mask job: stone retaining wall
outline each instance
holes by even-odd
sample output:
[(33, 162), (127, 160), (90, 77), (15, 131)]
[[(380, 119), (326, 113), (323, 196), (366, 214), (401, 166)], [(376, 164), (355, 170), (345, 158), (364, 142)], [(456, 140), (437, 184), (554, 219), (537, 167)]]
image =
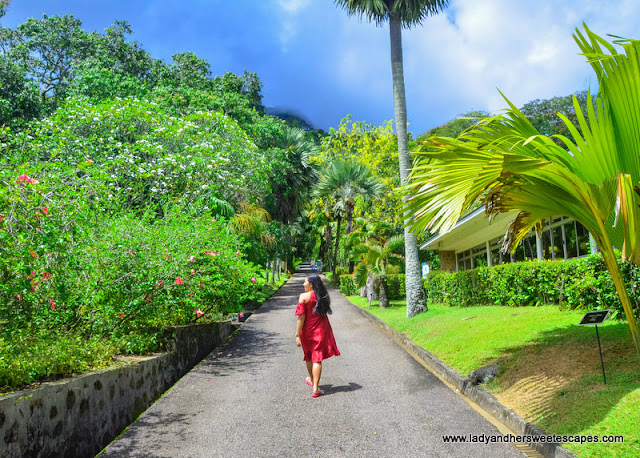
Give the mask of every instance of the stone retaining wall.
[(178, 327), (173, 328), (175, 337), (169, 353), (147, 358), (128, 366), (86, 374), (61, 381), (45, 383), (37, 387), (0, 397), (0, 458), (27, 457), (94, 457), (170, 387), (228, 337), (237, 328), (232, 323), (225, 322)]

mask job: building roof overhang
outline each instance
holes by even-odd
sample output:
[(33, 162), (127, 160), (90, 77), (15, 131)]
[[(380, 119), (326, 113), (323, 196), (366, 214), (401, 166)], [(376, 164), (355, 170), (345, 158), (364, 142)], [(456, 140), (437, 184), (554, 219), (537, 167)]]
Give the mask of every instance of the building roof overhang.
[(504, 236), (509, 225), (517, 215), (518, 212), (501, 213), (494, 217), (491, 223), (486, 215), (484, 207), (480, 207), (457, 222), (455, 226), (449, 231), (443, 234), (438, 234), (420, 245), (420, 249), (451, 251), (459, 252), (464, 251), (484, 243), (489, 240)]

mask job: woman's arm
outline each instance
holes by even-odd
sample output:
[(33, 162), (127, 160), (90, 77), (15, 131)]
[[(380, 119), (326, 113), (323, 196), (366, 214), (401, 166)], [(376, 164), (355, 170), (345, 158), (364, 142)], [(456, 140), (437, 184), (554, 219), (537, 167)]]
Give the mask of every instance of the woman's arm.
[(296, 344), (299, 348), (301, 345), (301, 341), (300, 336), (303, 326), (305, 319), (305, 315), (303, 314), (298, 316), (296, 330)]

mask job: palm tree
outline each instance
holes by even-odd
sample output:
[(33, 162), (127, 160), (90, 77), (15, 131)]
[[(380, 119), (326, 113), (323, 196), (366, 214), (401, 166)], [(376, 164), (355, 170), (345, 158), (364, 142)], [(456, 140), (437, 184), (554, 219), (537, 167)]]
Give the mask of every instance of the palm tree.
[(319, 149), (309, 134), (301, 128), (293, 128), (288, 126), (284, 128), (283, 134), (274, 141), (271, 146), (281, 149), (285, 152), (287, 170), (283, 174), (283, 182), (273, 183), (274, 193), (276, 200), (275, 219), (287, 224), (294, 220), (300, 213), (302, 203), (312, 184), (317, 178), (316, 170), (309, 160)]
[(381, 195), (384, 189), (384, 184), (376, 177), (366, 165), (355, 162), (336, 161), (329, 163), (327, 172), (321, 178), (314, 190), (315, 195), (319, 197), (328, 197), (335, 200), (334, 211), (337, 215), (336, 250), (334, 256), (334, 274), (336, 265), (341, 222), (343, 215), (346, 216), (347, 223), (346, 234), (351, 234), (353, 227), (353, 214), (357, 197), (361, 196), (365, 199), (373, 198)]
[(366, 283), (369, 274), (380, 283), (379, 302), (379, 307), (384, 308), (389, 307), (389, 302), (386, 281), (386, 269), (389, 264), (398, 263), (403, 259), (401, 255), (396, 254), (393, 252), (404, 244), (404, 237), (400, 234), (387, 239), (380, 236), (372, 236), (366, 242), (355, 247), (352, 252), (353, 259), (359, 261), (354, 274), (354, 282), (357, 287), (363, 287)]
[[(432, 137), (428, 142), (436, 151), (418, 153), (420, 158), (412, 172), (411, 183), (403, 189), (409, 199), (404, 208), (410, 212), (414, 230), (429, 229), (443, 233), (452, 228), (464, 210), (478, 199), (483, 203), (489, 216), (511, 211), (520, 212), (511, 224), (504, 242), (504, 248), (513, 250), (532, 228), (541, 233), (545, 218), (551, 215), (568, 216), (583, 224), (595, 239), (614, 282), (632, 332), (633, 341), (640, 355), (640, 340), (633, 310), (613, 247), (621, 247), (623, 259), (638, 265), (640, 260), (640, 163), (638, 152), (640, 135), (640, 41), (620, 40), (613, 42), (624, 47), (624, 53), (618, 53), (613, 45), (592, 32), (584, 25), (586, 37), (577, 28), (574, 38), (597, 74), (599, 85), (599, 93), (594, 104), (589, 92), (585, 115), (574, 96), (574, 106), (581, 133), (563, 114), (558, 114), (576, 141), (558, 134), (551, 138), (540, 134), (520, 111), (507, 100), (510, 107), (505, 114), (486, 119), (457, 138)], [(559, 139), (566, 148), (555, 143), (553, 139)]]
[[(406, 184), (411, 166), (408, 149), (406, 102), (404, 84), (401, 30), (403, 26), (408, 28), (421, 23), (427, 16), (437, 14), (442, 11), (448, 6), (449, 0), (335, 0), (335, 3), (346, 10), (348, 14), (366, 18), (370, 21), (375, 21), (378, 26), (389, 20), (390, 32), (391, 61), (394, 97), (394, 108), (396, 125), (401, 183)], [(407, 317), (411, 317), (422, 311), (427, 311), (419, 263), (417, 242), (415, 237), (408, 227), (409, 220), (405, 220), (405, 263), (407, 302)]]

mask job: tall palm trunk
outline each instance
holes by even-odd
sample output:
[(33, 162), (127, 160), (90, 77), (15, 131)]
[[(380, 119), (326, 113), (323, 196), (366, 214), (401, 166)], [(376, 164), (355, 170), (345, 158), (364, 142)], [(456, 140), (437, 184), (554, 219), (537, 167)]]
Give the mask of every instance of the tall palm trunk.
[(340, 232), (340, 231), (342, 216), (340, 213), (337, 218), (337, 227), (336, 236), (335, 247), (333, 265), (333, 273), (335, 276), (337, 265), (337, 259), (339, 246)]
[[(407, 118), (406, 103), (403, 70), (402, 41), (401, 36), (402, 21), (396, 15), (390, 14), (390, 38), (391, 58), (394, 98), (394, 107), (398, 145), (398, 152), (401, 181), (403, 186), (408, 180), (411, 163), (408, 151)], [(407, 227), (408, 220), (405, 214), (405, 226), (404, 230), (405, 240), (405, 270), (407, 305), (407, 318), (412, 317), (421, 312), (427, 310), (419, 263), (417, 240)]]
[(388, 292), (388, 288), (386, 284), (386, 278), (387, 277), (383, 276), (378, 280), (380, 281), (379, 298), (379, 307), (382, 308), (388, 308), (389, 306)]

